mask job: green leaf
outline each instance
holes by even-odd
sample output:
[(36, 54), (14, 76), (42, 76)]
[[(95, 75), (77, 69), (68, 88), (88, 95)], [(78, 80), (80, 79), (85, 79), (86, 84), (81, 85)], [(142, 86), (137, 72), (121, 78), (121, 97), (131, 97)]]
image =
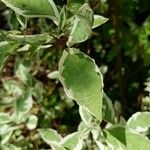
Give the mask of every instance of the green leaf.
[(85, 0), (68, 0), (67, 3), (67, 9), (74, 13), (74, 12), (78, 12), (81, 7), (85, 2)]
[(54, 0), (36, 0), (36, 2), (33, 0), (0, 0), (4, 3), (9, 7), (15, 11), (16, 13), (25, 17), (45, 17), (53, 19), (56, 23), (57, 22), (59, 17), (58, 11), (56, 6), (54, 2), (52, 1)]
[(148, 139), (141, 135), (136, 133), (131, 130), (129, 130), (129, 129), (122, 126), (115, 126), (117, 127), (112, 127), (110, 130), (109, 128), (107, 132), (106, 130), (106, 138), (107, 142), (113, 145), (116, 149), (121, 148), (125, 150), (132, 150), (134, 149), (139, 150), (143, 149), (146, 150), (150, 149), (150, 141)]
[(12, 117), (13, 117), (13, 121), (17, 122), (15, 123), (20, 123), (25, 121), (29, 112), (32, 107), (33, 103), (32, 94), (31, 96), (31, 91), (30, 89), (26, 91), (20, 96), (18, 98), (16, 101), (15, 106), (15, 111)]
[(32, 130), (36, 128), (38, 120), (37, 116), (34, 115), (30, 115), (27, 121), (27, 124), (26, 125), (29, 130)]
[(68, 38), (67, 44), (69, 47), (76, 43), (80, 43), (85, 41), (91, 36), (92, 32), (92, 30), (87, 20), (83, 20), (79, 17), (76, 16), (73, 22), (73, 27), (72, 27), (70, 35), (69, 36), (69, 40)]
[(50, 129), (38, 129), (40, 135), (44, 142), (45, 142), (50, 145), (54, 145), (58, 144), (58, 141), (59, 143), (62, 138), (60, 134), (58, 134), (58, 132), (56, 130), (52, 129), (48, 128)]
[[(20, 32), (19, 34), (15, 32), (11, 32), (1, 31), (0, 36), (5, 39), (9, 41), (10, 41), (21, 44), (21, 45), (28, 44), (40, 44), (51, 43), (51, 42), (53, 38), (53, 37), (46, 33), (31, 35), (20, 35)], [(13, 46), (9, 47), (12, 48), (12, 47)]]
[(82, 150), (83, 143), (81, 142), (83, 142), (82, 139), (83, 141), (82, 136), (82, 132), (77, 132), (70, 134), (65, 137), (61, 140), (60, 145), (62, 145), (65, 149), (72, 150)]
[(11, 122), (11, 118), (9, 114), (1, 112), (0, 113), (0, 124), (5, 124)]
[(126, 122), (125, 117), (124, 119), (121, 115), (118, 123), (118, 125), (125, 126), (126, 126)]
[(108, 18), (106, 18), (102, 16), (98, 15), (94, 15), (94, 22), (92, 28), (95, 28), (103, 24), (108, 21)]
[(66, 24), (66, 11), (65, 7), (63, 7), (60, 13), (59, 23), (59, 27), (62, 31), (63, 30)]
[(12, 44), (11, 42), (11, 44), (6, 41), (2, 41), (4, 42), (0, 42), (0, 72), (3, 67), (10, 53), (14, 51), (13, 50), (17, 48), (19, 46), (16, 44)]
[(113, 105), (111, 101), (104, 92), (103, 94), (103, 105), (102, 106), (103, 110), (102, 108), (103, 114), (103, 120), (107, 121), (111, 123), (114, 123), (115, 111), (114, 113)]
[(68, 97), (73, 99), (80, 105), (85, 109), (89, 111), (92, 114), (100, 121), (102, 120), (102, 107), (103, 87), (103, 79), (101, 74), (96, 64), (95, 65), (95, 61), (85, 54), (81, 52), (80, 52), (76, 49), (70, 49), (69, 53), (65, 51), (64, 52), (59, 64), (59, 75), (60, 80), (64, 87), (64, 89)]
[(94, 14), (88, 3), (85, 3), (80, 9), (78, 13), (75, 14), (83, 19), (86, 19), (92, 27), (94, 20)]
[(129, 126), (131, 128), (136, 130), (137, 131), (142, 131), (142, 130), (150, 128), (150, 112), (138, 112), (134, 114), (129, 118), (129, 120), (127, 122), (127, 126)]
[(74, 19), (72, 23), (72, 26), (68, 41), (67, 40), (67, 45), (70, 46), (71, 46), (76, 43), (84, 42), (86, 40), (92, 35), (92, 31), (93, 17), (93, 12), (89, 6), (90, 5), (87, 4), (83, 5), (80, 9), (79, 13), (76, 14)]

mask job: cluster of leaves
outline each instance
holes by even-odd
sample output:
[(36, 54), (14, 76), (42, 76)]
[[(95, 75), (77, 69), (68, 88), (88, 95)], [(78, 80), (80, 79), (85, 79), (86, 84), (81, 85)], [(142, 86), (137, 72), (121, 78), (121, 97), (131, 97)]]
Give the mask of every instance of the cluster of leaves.
[[(104, 86), (102, 72), (105, 73), (105, 66), (100, 68), (96, 65), (95, 60), (79, 50), (81, 42), (81, 45), (95, 34), (93, 30), (107, 21), (108, 19), (100, 15), (94, 13), (94, 9), (90, 1), (83, 0), (79, 1), (74, 0), (70, 0), (62, 7), (55, 4), (53, 0), (36, 0), (36, 4), (34, 0), (1, 0), (5, 5), (15, 12), (16, 18), (20, 24), (21, 30), (13, 31), (14, 27), (9, 31), (0, 30), (0, 68), (7, 72), (6, 63), (12, 54), (20, 58), (24, 57), (30, 60), (35, 56), (38, 60), (33, 60), (31, 64), (35, 67), (33, 71), (22, 62), (18, 60), (15, 65), (13, 78), (8, 79), (3, 77), (2, 84), (2, 88), (0, 92), (0, 148), (5, 149), (32, 149), (47, 148), (43, 141), (54, 150), (63, 150), (67, 149), (71, 150), (90, 149), (117, 149), (130, 150), (135, 149), (140, 150), (143, 148), (147, 150), (150, 148), (149, 136), (150, 122), (150, 111), (138, 112), (134, 114), (126, 121), (121, 115), (118, 108), (115, 110), (111, 101), (104, 92)], [(57, 125), (50, 126), (49, 123), (45, 125), (48, 119), (44, 119), (42, 117), (46, 118), (57, 118), (56, 112), (52, 113), (55, 109), (60, 110), (60, 115), (63, 111), (58, 106), (52, 110), (48, 110), (45, 106), (46, 98), (48, 95), (43, 89), (44, 84), (37, 80), (40, 67), (36, 68), (35, 64), (41, 63), (40, 58), (47, 59), (52, 58), (51, 62), (55, 64), (51, 66), (59, 71), (49, 72), (48, 77), (56, 80), (56, 84), (60, 81), (66, 94), (64, 97), (68, 97), (69, 101), (66, 107), (73, 107), (72, 100), (75, 100), (79, 106), (79, 112), (81, 119), (76, 132), (66, 135), (59, 135)], [(40, 25), (40, 31), (34, 30), (26, 30), (30, 24), (35, 28), (39, 28), (35, 25), (34, 21), (45, 25)], [(141, 36), (138, 37), (142, 44), (147, 46), (146, 40)], [(109, 54), (108, 58), (111, 62), (113, 58), (112, 54), (115, 49)], [(144, 57), (150, 51), (145, 47)], [(102, 7), (107, 6), (104, 1)], [(41, 117), (40, 112), (45, 114)], [(6, 18), (11, 22), (11, 18)], [(120, 105), (116, 103), (116, 108)], [(118, 45), (114, 48), (118, 49)], [(37, 22), (36, 19), (40, 17)], [(33, 31), (37, 32), (35, 35)], [(48, 52), (50, 50), (55, 52)], [(48, 101), (46, 103), (53, 103)]]

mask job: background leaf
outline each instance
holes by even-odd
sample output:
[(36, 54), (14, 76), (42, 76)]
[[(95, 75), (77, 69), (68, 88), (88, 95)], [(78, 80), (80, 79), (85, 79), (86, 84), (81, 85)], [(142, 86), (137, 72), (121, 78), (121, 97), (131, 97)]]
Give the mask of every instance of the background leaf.
[(3, 144), (2, 148), (0, 145), (0, 148), (7, 150), (21, 150), (21, 148), (16, 146), (12, 144), (5, 144), (5, 147)]
[(53, 145), (58, 144), (59, 141), (60, 143), (61, 137), (57, 132), (56, 130), (50, 129), (38, 129), (39, 133), (42, 138), (47, 144), (51, 145), (55, 144)]
[(95, 28), (103, 24), (108, 21), (108, 18), (106, 18), (102, 16), (98, 15), (94, 15), (94, 22), (92, 28)]
[(18, 46), (18, 44), (10, 43), (6, 41), (2, 41), (4, 42), (0, 42), (0, 72), (5, 63), (10, 53), (14, 51)]
[(32, 86), (33, 79), (29, 72), (29, 69), (27, 68), (22, 64), (18, 62), (18, 64), (16, 66), (15, 76), (19, 79), (21, 80), (19, 81), (21, 81), (25, 84), (29, 86)]
[(11, 118), (9, 114), (1, 112), (0, 113), (0, 124), (5, 124), (11, 122)]
[(27, 124), (26, 125), (29, 130), (32, 130), (36, 128), (38, 120), (37, 116), (33, 115), (31, 115), (28, 117)]
[(25, 121), (30, 110), (32, 108), (33, 102), (31, 91), (29, 88), (27, 91), (25, 91), (21, 96), (20, 95), (16, 101), (15, 106), (15, 111), (13, 115), (13, 120), (17, 123), (19, 123)]
[(3, 82), (4, 86), (5, 91), (6, 89), (7, 94), (12, 96), (17, 97), (21, 95), (24, 91), (25, 90), (24, 86), (21, 85), (21, 84), (14, 80), (6, 80)]
[(6, 125), (0, 125), (0, 139), (1, 137), (0, 144), (4, 145), (3, 144), (7, 143), (11, 136), (13, 132), (13, 130), (14, 130), (18, 127), (13, 127), (9, 125), (5, 124)]

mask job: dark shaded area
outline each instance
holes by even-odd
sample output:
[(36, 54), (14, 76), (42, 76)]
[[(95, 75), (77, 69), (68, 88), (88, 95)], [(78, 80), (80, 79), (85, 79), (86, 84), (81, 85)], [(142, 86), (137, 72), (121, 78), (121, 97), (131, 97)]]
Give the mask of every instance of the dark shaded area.
[(10, 28), (8, 24), (6, 19), (2, 13), (2, 11), (0, 11), (0, 29), (5, 30), (9, 30)]

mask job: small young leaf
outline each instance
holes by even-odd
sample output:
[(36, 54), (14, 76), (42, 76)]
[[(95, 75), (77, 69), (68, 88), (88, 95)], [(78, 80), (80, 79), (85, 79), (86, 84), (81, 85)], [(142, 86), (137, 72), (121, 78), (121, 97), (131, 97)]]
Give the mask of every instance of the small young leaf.
[(92, 125), (92, 118), (93, 118), (91, 114), (81, 106), (79, 106), (79, 112), (82, 120), (86, 125), (87, 127), (91, 127)]
[(120, 101), (116, 100), (114, 103), (114, 105), (115, 115), (119, 118), (121, 116), (122, 110), (122, 106)]
[(72, 25), (71, 32), (69, 36), (69, 38), (67, 42), (68, 47), (69, 46), (72, 46), (73, 44), (82, 42), (86, 40), (91, 36), (92, 32), (93, 16), (93, 12), (89, 6), (88, 4), (84, 4), (80, 9), (79, 13), (76, 14), (75, 17), (74, 21), (71, 23), (73, 23)]
[(66, 14), (65, 9), (66, 11), (65, 7), (63, 7), (60, 13), (59, 23), (59, 27), (62, 31), (63, 30), (66, 24)]
[(111, 101), (104, 92), (103, 95), (103, 110), (102, 108), (103, 114), (103, 118), (106, 122), (107, 121), (111, 123), (114, 123), (115, 111), (114, 113), (113, 105)]
[(88, 3), (86, 3), (80, 8), (79, 13), (76, 13), (76, 15), (81, 17), (82, 18), (87, 20), (92, 27), (94, 20), (94, 14)]
[(52, 145), (58, 144), (58, 141), (59, 143), (62, 138), (60, 134), (58, 134), (56, 130), (52, 129), (48, 128), (50, 129), (38, 129), (39, 133), (41, 137), (47, 144)]
[(118, 123), (118, 125), (125, 126), (126, 125), (126, 121), (124, 117), (122, 116), (121, 115)]
[(29, 130), (32, 130), (36, 128), (38, 120), (37, 116), (34, 115), (30, 115), (27, 121), (27, 124), (26, 125)]
[(106, 18), (102, 16), (98, 15), (94, 15), (94, 22), (92, 28), (95, 28), (103, 24), (108, 21), (108, 18)]
[(16, 13), (25, 17), (45, 17), (50, 18), (57, 22), (59, 17), (59, 14), (56, 6), (54, 2), (52, 1), (54, 0), (36, 0), (36, 2), (33, 0), (1, 0), (2, 2), (6, 4), (6, 6), (7, 6), (14, 10)]
[(87, 20), (82, 20), (82, 18), (76, 16), (73, 22), (73, 28), (72, 26), (71, 32), (69, 36), (69, 38), (67, 42), (67, 44), (69, 47), (76, 43), (80, 43), (83, 42), (89, 38), (92, 32), (92, 29), (89, 24)]
[(82, 132), (76, 132), (71, 134), (70, 134), (62, 139), (60, 143), (60, 145), (62, 145), (65, 149), (74, 150), (82, 150), (82, 145), (83, 147), (82, 141), (83, 143), (82, 138)]
[(48, 74), (48, 78), (53, 79), (58, 79), (59, 77), (59, 71), (54, 71)]
[(5, 124), (11, 122), (11, 118), (9, 114), (1, 112), (0, 113), (0, 124)]
[(134, 114), (129, 118), (128, 122), (127, 120), (127, 125), (131, 128), (136, 130), (137, 131), (150, 128), (150, 112), (138, 112)]
[(59, 64), (59, 68), (60, 80), (64, 87), (64, 89), (68, 97), (74, 99), (80, 105), (87, 110), (92, 114), (100, 121), (102, 120), (102, 107), (103, 87), (103, 79), (101, 73), (100, 73), (98, 68), (93, 59), (92, 59), (84, 53), (80, 52), (76, 49), (70, 49), (69, 53), (65, 51), (64, 52)]

